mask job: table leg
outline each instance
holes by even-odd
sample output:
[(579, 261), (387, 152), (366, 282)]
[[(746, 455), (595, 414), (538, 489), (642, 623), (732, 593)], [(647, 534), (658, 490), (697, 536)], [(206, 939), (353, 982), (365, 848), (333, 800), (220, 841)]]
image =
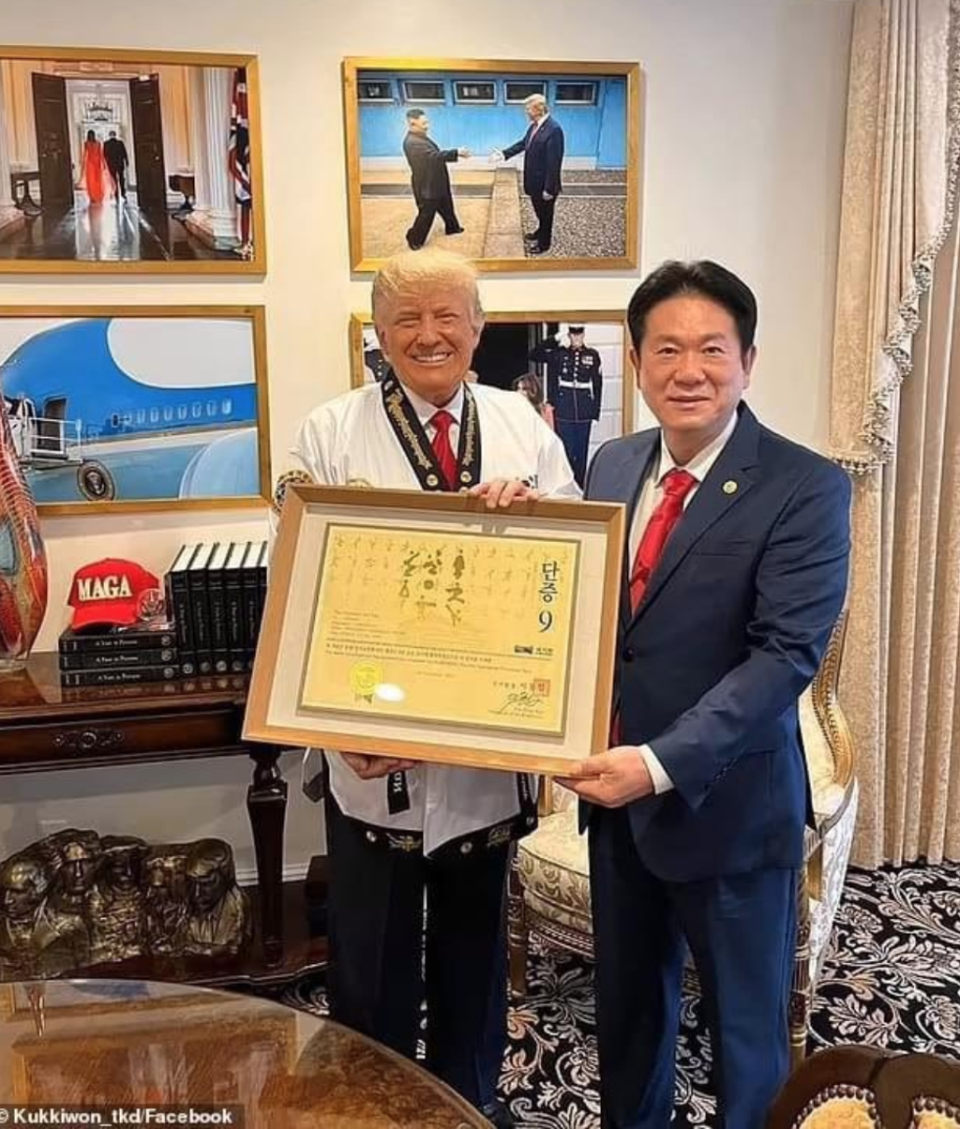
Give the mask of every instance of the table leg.
[(283, 837), (288, 788), (277, 766), (281, 749), (268, 746), (250, 747), (249, 753), (254, 763), (253, 781), (248, 790), (247, 804), (255, 850), (260, 900), (262, 942), (265, 961), (269, 965), (280, 964), (284, 954), (283, 921)]

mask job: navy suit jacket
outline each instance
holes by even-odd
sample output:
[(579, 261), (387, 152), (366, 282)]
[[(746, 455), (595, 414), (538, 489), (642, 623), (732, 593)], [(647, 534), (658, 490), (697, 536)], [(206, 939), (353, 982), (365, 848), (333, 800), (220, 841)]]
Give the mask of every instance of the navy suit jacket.
[[(635, 615), (630, 613), (626, 566), (621, 603), (615, 688), (623, 744), (650, 744), (676, 789), (630, 803), (629, 815), (640, 858), (651, 872), (666, 881), (688, 881), (768, 867), (800, 867), (809, 793), (797, 711), (797, 700), (814, 675), (845, 598), (849, 550), (850, 479), (836, 464), (762, 426), (742, 403), (736, 428), (670, 536)], [(627, 504), (628, 528), (644, 479), (657, 468), (661, 431), (654, 429), (608, 442), (598, 451), (587, 478), (585, 497)]]
[(523, 189), (525, 194), (539, 199), (545, 192), (556, 198), (562, 190), (561, 169), (564, 153), (564, 136), (562, 128), (550, 114), (535, 133), (532, 123), (523, 138), (503, 151), (504, 158), (508, 159), (524, 151)]

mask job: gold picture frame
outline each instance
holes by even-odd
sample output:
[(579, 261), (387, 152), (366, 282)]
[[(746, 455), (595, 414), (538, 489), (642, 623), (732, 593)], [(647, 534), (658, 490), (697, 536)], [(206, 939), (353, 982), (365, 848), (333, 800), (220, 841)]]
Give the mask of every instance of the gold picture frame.
[[(634, 269), (638, 265), (641, 200), (643, 74), (638, 63), (517, 60), (348, 57), (342, 63), (351, 267), (356, 272), (374, 272), (388, 256), (406, 248), (418, 206), (413, 197), (410, 169), (403, 147), (407, 110), (419, 109), (435, 115), (429, 126), (443, 153), (469, 150), (469, 156), (448, 157), (462, 232), (424, 237), (467, 255), (484, 272), (525, 272)], [(534, 225), (533, 197), (526, 193), (516, 159), (498, 163), (493, 153), (524, 137), (527, 125), (522, 96), (543, 91), (564, 141), (553, 241), (544, 254), (525, 247), (524, 229)]]
[[(623, 551), (624, 509), (618, 504), (533, 500), (495, 511), (466, 494), (298, 485), (288, 489), (271, 564), (271, 578), (244, 720), (244, 740), (299, 746), (315, 746), (468, 766), (562, 775), (572, 762), (607, 748)], [(328, 667), (343, 671), (344, 681), (321, 676)], [(560, 571), (540, 564), (553, 558), (564, 560)], [(458, 609), (446, 619), (454, 598)], [(417, 594), (434, 591), (433, 601)]]
[(265, 505), (272, 497), (265, 313), (261, 305), (47, 305), (18, 307), (0, 306), (0, 391), (6, 403), (15, 449), (42, 516), (181, 510), (231, 509)]
[[(267, 271), (258, 58), (254, 54), (165, 51), (161, 50), (0, 45), (0, 148), (11, 170), (11, 186), (0, 186), (0, 274), (97, 274), (262, 275)], [(219, 120), (223, 131), (210, 137), (209, 122)], [(14, 204), (2, 203), (10, 191)]]

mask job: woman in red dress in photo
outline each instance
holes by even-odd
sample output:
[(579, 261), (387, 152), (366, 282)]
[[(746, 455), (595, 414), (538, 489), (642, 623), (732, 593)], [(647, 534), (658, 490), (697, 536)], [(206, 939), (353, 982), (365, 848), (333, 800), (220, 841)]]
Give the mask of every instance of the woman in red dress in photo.
[(104, 157), (102, 144), (97, 138), (94, 130), (90, 129), (87, 133), (83, 149), (81, 168), (81, 176), (77, 186), (84, 188), (90, 204), (100, 204), (110, 192), (110, 180)]

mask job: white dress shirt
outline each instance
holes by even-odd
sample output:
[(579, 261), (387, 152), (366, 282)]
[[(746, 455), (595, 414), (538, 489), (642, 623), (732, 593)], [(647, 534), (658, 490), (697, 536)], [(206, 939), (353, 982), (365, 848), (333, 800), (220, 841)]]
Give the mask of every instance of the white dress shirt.
[(449, 431), (449, 440), (455, 456), (458, 452), (464, 400), (463, 385), (461, 384), (452, 400), (445, 404), (442, 409), (438, 407), (404, 386), (406, 394), (431, 445), (437, 430), (431, 421), (434, 415), (441, 410), (448, 412), (453, 418)]
[[(629, 534), (629, 560), (632, 566), (647, 523), (664, 495), (663, 480), (671, 470), (682, 467), (673, 457), (664, 441), (661, 432), (659, 461), (655, 473), (648, 476), (641, 490), (634, 513)], [(736, 426), (738, 415), (734, 412), (724, 429), (714, 440), (699, 452), (681, 468), (691, 475), (696, 481), (684, 498), (684, 511), (689, 504), (730, 438)], [(675, 786), (650, 745), (644, 745), (639, 748), (652, 778), (656, 795), (671, 790)]]
[[(520, 811), (516, 775), (502, 771), (422, 764), (406, 773), (410, 807), (392, 815), (387, 806), (387, 779), (362, 781), (337, 752), (327, 750), (331, 791), (343, 813), (360, 821), (390, 830), (423, 831), (425, 853), (430, 853), (448, 841), (510, 819)], [(398, 441), (383, 406), (380, 385), (366, 385), (315, 409), (300, 427), (293, 453), (316, 482), (333, 485), (351, 484), (419, 490), (419, 481)], [(546, 496), (576, 498), (580, 495), (561, 441), (522, 395), (488, 386), (470, 384), (477, 408), (481, 447), (481, 480), (520, 479)], [(438, 408), (406, 389), (408, 397), (430, 440), (435, 430), (429, 421)], [(464, 400), (463, 387), (445, 408), (456, 420), (450, 429), (451, 446), (457, 451)]]

